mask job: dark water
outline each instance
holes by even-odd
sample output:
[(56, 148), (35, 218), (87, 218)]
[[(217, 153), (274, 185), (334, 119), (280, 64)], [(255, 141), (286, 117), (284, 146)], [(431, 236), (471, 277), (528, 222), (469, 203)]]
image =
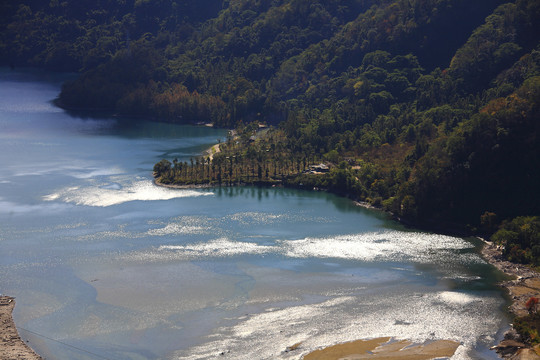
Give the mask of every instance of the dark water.
[[(499, 275), (477, 255), (475, 245), (466, 239), (424, 233), (406, 229), (379, 213), (359, 208), (347, 200), (324, 193), (283, 189), (231, 188), (204, 190), (170, 190), (152, 185), (151, 166), (164, 157), (187, 161), (227, 135), (225, 131), (208, 128), (80, 116), (64, 112), (51, 104), (67, 76), (13, 71), (3, 69), (0, 75), (0, 292), (18, 297), (14, 316), (22, 336), (46, 359), (211, 359), (217, 357), (235, 359), (297, 359), (316, 347), (357, 339), (389, 336), (417, 341), (451, 339), (461, 342), (454, 359), (495, 359), (495, 354), (488, 350), (507, 326), (502, 293), (493, 285)], [(287, 346), (303, 342), (298, 351), (284, 352)]]

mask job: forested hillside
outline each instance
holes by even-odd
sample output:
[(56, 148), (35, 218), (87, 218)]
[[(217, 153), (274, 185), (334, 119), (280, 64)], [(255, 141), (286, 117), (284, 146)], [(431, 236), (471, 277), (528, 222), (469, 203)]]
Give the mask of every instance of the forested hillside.
[(193, 25), (215, 16), (221, 9), (222, 2), (217, 0), (207, 0), (203, 2), (184, 1), (108, 0), (90, 0), (70, 1), (52, 0), (48, 1), (36, 0), (1, 1), (0, 9), (0, 59), (3, 63), (13, 66), (36, 66), (62, 71), (83, 71), (91, 69), (114, 58), (120, 50), (128, 48), (129, 42), (138, 40), (164, 32), (173, 32), (181, 36), (187, 36), (194, 31)]
[[(208, 122), (236, 129), (237, 137), (231, 137), (212, 158), (196, 159), (188, 164), (167, 159), (156, 166), (157, 176), (165, 183), (280, 183), (296, 186), (324, 188), (381, 206), (401, 217), (417, 223), (461, 226), (485, 235), (510, 227), (512, 218), (522, 216), (527, 225), (540, 213), (540, 112), (540, 1), (531, 0), (242, 0), (196, 2), (164, 0), (40, 1), (20, 0), (0, 5), (0, 59), (5, 65), (22, 66), (29, 65), (82, 73), (75, 81), (65, 84), (57, 103), (64, 107), (107, 110), (117, 114), (173, 122)], [(525, 253), (520, 261), (536, 262), (531, 249), (540, 243), (537, 230), (528, 241), (520, 243)], [(322, 161), (329, 167), (329, 172), (309, 173), (309, 166)], [(271, 130), (256, 131), (260, 122), (271, 126)], [(498, 239), (511, 247), (514, 241), (499, 235)]]

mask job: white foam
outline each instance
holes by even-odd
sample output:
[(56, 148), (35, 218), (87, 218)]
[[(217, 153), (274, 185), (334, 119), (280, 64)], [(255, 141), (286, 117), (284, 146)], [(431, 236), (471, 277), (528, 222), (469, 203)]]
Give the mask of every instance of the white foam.
[(222, 238), (207, 242), (191, 245), (180, 246), (172, 245), (164, 245), (159, 247), (157, 251), (173, 251), (181, 255), (186, 258), (226, 257), (228, 257), (240, 254), (263, 254), (271, 252), (279, 252), (279, 247), (273, 246), (264, 246), (254, 243), (232, 241), (225, 238)]
[(286, 255), (291, 257), (304, 258), (310, 257), (351, 259), (367, 261), (398, 261), (411, 260), (419, 262), (432, 261), (440, 252), (460, 249), (473, 248), (471, 244), (462, 239), (444, 235), (396, 231), (378, 232), (356, 234), (325, 238), (306, 238), (302, 240), (293, 240), (281, 241)]
[(199, 234), (204, 232), (203, 228), (199, 226), (189, 226), (177, 224), (169, 224), (161, 229), (156, 229), (148, 230), (147, 234), (151, 236), (163, 236), (167, 235), (186, 234)]
[(476, 301), (480, 301), (481, 299), (479, 297), (463, 293), (450, 291), (445, 291), (437, 294), (436, 298), (442, 302), (454, 305), (466, 305)]
[(152, 229), (147, 232), (147, 235), (154, 236), (162, 236), (180, 234), (196, 234), (204, 232), (204, 228), (199, 226), (193, 226), (183, 225), (175, 223), (171, 223), (166, 225), (165, 227), (156, 229)]
[[(327, 258), (356, 260), (368, 262), (377, 261), (411, 261), (419, 263), (429, 263), (438, 262), (445, 258), (451, 257), (451, 252), (460, 249), (473, 248), (473, 245), (460, 238), (434, 234), (393, 231), (381, 232), (363, 233), (323, 238), (307, 238), (299, 240), (278, 240), (274, 244), (251, 242), (236, 241), (226, 238), (186, 245), (163, 245), (151, 250), (128, 255), (139, 260), (179, 260), (213, 258), (260, 254), (258, 255), (273, 254), (294, 258)], [(186, 231), (195, 231), (199, 229), (177, 224), (169, 224), (163, 228), (149, 231), (149, 235), (169, 235)]]
[[(326, 300), (319, 303), (293, 306), (280, 309), (272, 308), (262, 312), (238, 318), (238, 323), (234, 326), (217, 328), (205, 343), (174, 354), (175, 359), (213, 359), (223, 351), (222, 359), (300, 359), (309, 352), (321, 347), (354, 340), (389, 336), (398, 339), (406, 339), (420, 343), (427, 341), (444, 339), (457, 341), (463, 344), (451, 359), (459, 360), (471, 358), (468, 353), (477, 343), (479, 335), (489, 333), (493, 327), (497, 327), (499, 319), (488, 312), (498, 301), (488, 297), (471, 305), (465, 304), (456, 309), (448, 309), (444, 304), (435, 301), (441, 293), (429, 294), (419, 297), (411, 293), (399, 294), (386, 294), (382, 294), (368, 297), (344, 296)], [(296, 343), (302, 343), (296, 351), (288, 353), (284, 349)]]
[(238, 222), (245, 225), (256, 224), (269, 224), (286, 217), (286, 214), (273, 214), (257, 212), (246, 212), (242, 213), (237, 213), (230, 216), (230, 220)]
[[(342, 297), (325, 301), (321, 303), (288, 307), (281, 309), (268, 309), (261, 313), (241, 317), (241, 322), (236, 326), (219, 328), (214, 335), (209, 337), (210, 341), (205, 344), (191, 348), (187, 351), (178, 351), (172, 357), (176, 359), (212, 359), (223, 350), (229, 350), (230, 352), (223, 351), (223, 357), (231, 359), (262, 359), (285, 358), (279, 355), (285, 348), (286, 344), (291, 345), (307, 340), (320, 329), (309, 327), (313, 320), (326, 315), (328, 311), (356, 300), (354, 297)], [(248, 348), (244, 344), (249, 344)]]
[(147, 201), (168, 200), (177, 198), (214, 195), (209, 192), (200, 192), (193, 190), (174, 190), (156, 186), (149, 180), (139, 180), (119, 188), (109, 188), (98, 185), (93, 185), (86, 187), (77, 187), (67, 188), (55, 193), (44, 196), (43, 199), (47, 201), (61, 201), (78, 205), (101, 207), (107, 207), (133, 201)]

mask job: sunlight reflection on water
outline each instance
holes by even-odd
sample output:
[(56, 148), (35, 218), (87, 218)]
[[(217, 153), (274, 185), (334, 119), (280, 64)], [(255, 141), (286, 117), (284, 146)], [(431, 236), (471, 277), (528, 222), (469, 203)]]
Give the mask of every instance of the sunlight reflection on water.
[[(471, 242), (460, 238), (417, 232), (389, 220), (385, 215), (356, 207), (351, 201), (323, 193), (287, 189), (223, 188), (200, 190), (174, 190), (157, 187), (152, 183), (151, 167), (163, 157), (187, 161), (227, 134), (224, 130), (127, 120), (82, 118), (63, 112), (49, 104), (59, 91), (59, 81), (32, 80), (32, 76), (0, 70), (0, 109), (0, 163), (0, 272), (0, 291), (18, 297), (14, 317), (19, 326), (111, 359), (252, 359), (297, 358), (315, 348), (349, 340), (386, 336), (422, 341), (429, 339), (453, 339), (463, 343), (454, 359), (496, 359), (488, 349), (508, 323), (502, 310), (504, 299), (494, 285), (497, 274), (477, 254)], [(36, 336), (28, 338), (42, 356), (52, 359), (94, 359), (89, 355)], [(301, 341), (299, 351), (286, 353), (285, 348)]]

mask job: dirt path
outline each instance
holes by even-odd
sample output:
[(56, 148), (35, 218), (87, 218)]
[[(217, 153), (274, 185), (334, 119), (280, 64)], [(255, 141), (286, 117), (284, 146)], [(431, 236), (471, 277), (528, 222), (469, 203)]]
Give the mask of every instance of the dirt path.
[(220, 148), (220, 144), (215, 144), (217, 145), (214, 145), (209, 149), (205, 151), (203, 155), (206, 157), (207, 157), (212, 161), (215, 154), (219, 153), (221, 151)]

